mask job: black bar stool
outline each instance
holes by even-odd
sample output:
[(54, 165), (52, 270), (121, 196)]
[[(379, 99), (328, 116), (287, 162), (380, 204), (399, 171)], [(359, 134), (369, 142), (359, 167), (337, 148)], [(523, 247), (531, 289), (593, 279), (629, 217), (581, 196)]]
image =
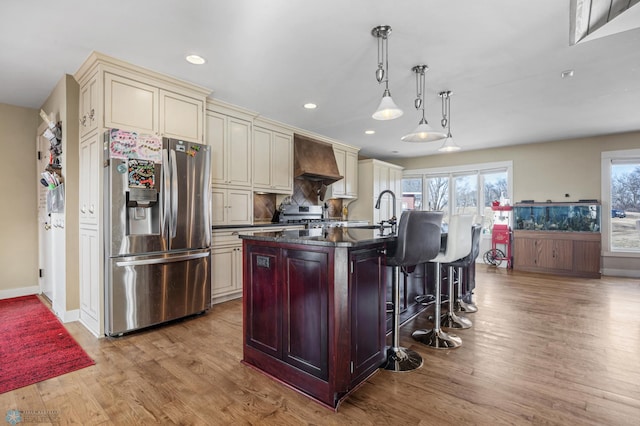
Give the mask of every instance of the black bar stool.
[[(434, 258), (430, 261), (436, 264), (435, 270), (436, 274), (435, 279), (435, 303), (434, 326), (430, 331), (425, 329), (413, 331), (412, 335), (414, 339), (433, 348), (446, 349), (459, 347), (462, 343), (461, 339), (457, 336), (442, 331), (440, 323), (441, 319), (441, 288), (442, 286), (441, 265), (450, 263), (467, 255), (471, 252), (471, 228), (473, 220), (473, 215), (453, 215), (450, 219), (448, 229), (447, 244), (445, 252), (441, 252)], [(451, 272), (448, 280), (451, 286), (453, 278)], [(449, 299), (452, 300), (453, 294), (450, 294)]]
[(401, 269), (404, 279), (407, 280), (407, 269), (430, 260), (438, 254), (440, 247), (442, 212), (422, 211), (404, 211), (400, 219), (395, 247), (389, 247), (387, 254), (387, 265), (394, 268), (392, 277), (393, 309), (392, 344), (387, 353), (387, 362), (384, 368), (395, 372), (409, 371), (419, 368), (423, 361), (421, 356), (414, 351), (400, 346), (399, 341), (399, 323), (400, 287), (399, 278)]

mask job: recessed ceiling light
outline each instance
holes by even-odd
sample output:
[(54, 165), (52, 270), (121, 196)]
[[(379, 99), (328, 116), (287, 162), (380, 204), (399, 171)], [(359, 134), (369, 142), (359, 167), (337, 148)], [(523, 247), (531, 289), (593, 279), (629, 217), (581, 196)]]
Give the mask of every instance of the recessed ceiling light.
[(394, 151), (390, 151), (394, 154), (396, 154), (400, 152), (396, 150), (392, 150)]
[(574, 70), (566, 70), (561, 73), (561, 77), (564, 79), (565, 78), (570, 78), (574, 76)]
[(375, 134), (375, 131), (373, 130), (367, 130), (366, 129), (365, 134), (370, 135)]
[(197, 65), (201, 65), (205, 63), (206, 61), (204, 58), (198, 55), (192, 54), (193, 55), (189, 55), (185, 58), (189, 63)]
[(318, 106), (314, 103), (306, 103), (302, 106), (306, 109), (316, 109), (317, 107)]

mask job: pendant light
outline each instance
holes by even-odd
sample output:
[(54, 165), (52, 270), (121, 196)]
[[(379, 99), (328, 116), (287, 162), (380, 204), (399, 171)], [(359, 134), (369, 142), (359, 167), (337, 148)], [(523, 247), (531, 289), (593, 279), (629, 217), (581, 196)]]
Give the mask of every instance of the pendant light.
[(416, 98), (414, 102), (416, 109), (422, 111), (422, 117), (416, 129), (412, 132), (402, 137), (401, 140), (407, 142), (429, 142), (439, 140), (445, 138), (445, 133), (435, 131), (428, 123), (425, 117), (425, 105), (424, 101), (425, 85), (425, 74), (428, 69), (428, 65), (421, 64), (413, 67), (412, 70), (416, 76)]
[(385, 88), (382, 99), (377, 109), (372, 116), (375, 120), (389, 120), (397, 118), (403, 115), (403, 111), (398, 107), (392, 99), (388, 86), (388, 37), (391, 32), (391, 26), (383, 25), (372, 28), (371, 34), (378, 39), (378, 67), (375, 74), (378, 83), (385, 82)]
[(450, 117), (450, 97), (453, 93), (450, 91), (444, 91), (439, 93), (442, 100), (442, 111), (443, 117), (441, 121), (442, 127), (447, 129), (446, 139), (442, 146), (437, 151), (444, 152), (452, 152), (457, 151), (462, 148), (454, 143), (450, 129)]

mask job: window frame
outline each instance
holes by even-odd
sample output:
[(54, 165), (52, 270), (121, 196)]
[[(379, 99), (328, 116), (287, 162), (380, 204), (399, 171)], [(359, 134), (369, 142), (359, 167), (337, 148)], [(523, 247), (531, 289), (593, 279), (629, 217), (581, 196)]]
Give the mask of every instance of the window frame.
[(614, 162), (633, 162), (636, 160), (640, 165), (640, 149), (632, 149), (628, 150), (604, 151), (601, 154), (601, 248), (603, 256), (612, 257), (617, 257), (640, 258), (640, 251), (626, 251), (622, 249), (612, 249), (611, 244), (611, 234), (612, 230), (611, 219), (611, 167)]
[[(507, 191), (506, 198), (513, 200), (513, 161), (497, 162), (472, 164), (444, 167), (403, 170), (403, 179), (413, 179), (422, 177), (422, 192), (423, 208), (428, 205), (429, 196), (428, 191), (428, 179), (439, 177), (448, 177), (449, 179), (447, 211), (445, 216), (449, 217), (455, 213), (456, 204), (455, 191), (455, 178), (461, 176), (476, 175), (477, 199), (476, 214), (483, 217), (484, 209), (484, 182), (483, 175), (493, 173), (502, 172), (506, 172), (507, 178)], [(490, 230), (485, 230), (483, 234), (490, 233)]]

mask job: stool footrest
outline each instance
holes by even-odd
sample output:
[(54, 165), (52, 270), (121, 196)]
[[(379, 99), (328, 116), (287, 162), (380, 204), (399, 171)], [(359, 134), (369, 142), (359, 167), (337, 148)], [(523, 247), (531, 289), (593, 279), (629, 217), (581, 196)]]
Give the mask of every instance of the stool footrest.
[(396, 372), (402, 372), (411, 371), (420, 368), (423, 364), (423, 359), (417, 352), (403, 347), (389, 347), (387, 353), (387, 361), (383, 369)]
[(447, 333), (439, 329), (438, 330), (434, 329), (429, 330), (421, 329), (422, 330), (417, 330), (412, 333), (412, 337), (417, 341), (435, 349), (454, 349), (462, 345), (462, 341), (461, 338), (455, 335)]

